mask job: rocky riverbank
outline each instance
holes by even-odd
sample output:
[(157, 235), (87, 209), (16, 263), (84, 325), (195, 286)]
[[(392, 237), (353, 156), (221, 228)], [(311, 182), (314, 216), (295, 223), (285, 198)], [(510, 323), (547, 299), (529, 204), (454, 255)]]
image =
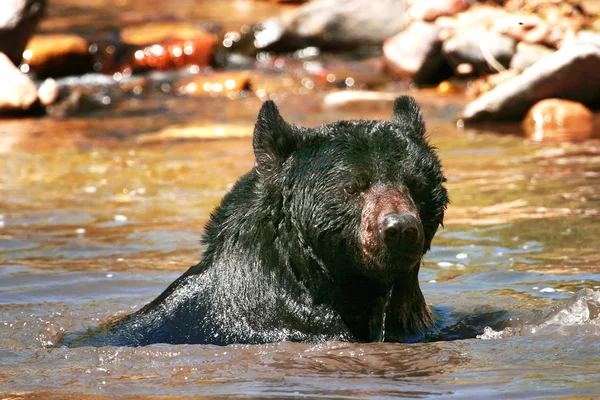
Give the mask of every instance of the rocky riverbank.
[[(554, 121), (554, 129), (568, 129), (571, 124), (580, 131), (579, 118), (572, 118), (573, 110), (595, 108), (600, 101), (600, 4), (592, 0), (545, 1), (535, 0), (474, 1), (460, 0), (389, 0), (377, 2), (362, 0), (315, 0), (298, 5), (270, 5), (273, 16), (249, 21), (237, 29), (218, 25), (219, 21), (178, 15), (158, 21), (120, 21), (114, 26), (84, 29), (80, 26), (35, 30), (45, 10), (49, 15), (58, 2), (47, 5), (45, 0), (11, 0), (2, 6), (7, 17), (0, 21), (0, 50), (7, 55), (0, 58), (0, 68), (9, 79), (3, 79), (0, 112), (6, 116), (37, 114), (58, 117), (84, 113), (96, 107), (108, 107), (119, 95), (107, 96), (108, 91), (137, 95), (154, 86), (179, 96), (227, 96), (231, 98), (253, 96), (261, 99), (319, 93), (324, 96), (324, 107), (341, 106), (346, 100), (353, 103), (385, 101), (399, 91), (433, 87), (438, 95), (460, 97), (465, 106), (456, 116), (463, 123), (523, 120), (527, 130), (549, 125), (537, 121)], [(555, 100), (552, 107), (531, 108), (544, 99), (562, 99), (578, 103), (577, 107)], [(338, 89), (359, 91), (349, 95), (334, 95)], [(264, 7), (263, 2), (248, 2), (247, 7)], [(586, 130), (591, 137), (594, 130), (593, 121)], [(545, 109), (543, 116), (522, 119), (527, 115), (537, 115)], [(72, 82), (95, 82), (83, 86)], [(19, 40), (6, 40), (11, 35)]]

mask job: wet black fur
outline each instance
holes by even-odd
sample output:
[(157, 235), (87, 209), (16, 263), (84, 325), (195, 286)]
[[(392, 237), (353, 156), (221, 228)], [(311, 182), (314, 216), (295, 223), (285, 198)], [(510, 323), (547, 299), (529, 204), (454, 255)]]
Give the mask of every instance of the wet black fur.
[(202, 261), (188, 270), (153, 301), (135, 313), (71, 342), (71, 346), (90, 345), (145, 345), (153, 343), (206, 343), (222, 345), (234, 343), (261, 343), (285, 340), (300, 341), (347, 340), (374, 341), (372, 309), (393, 289), (384, 339), (388, 341), (409, 341), (432, 325), (432, 318), (418, 286), (418, 266), (409, 272), (389, 276), (372, 272), (360, 257), (359, 232), (361, 217), (361, 194), (349, 195), (343, 190), (349, 183), (364, 188), (377, 184), (407, 189), (418, 208), (425, 233), (425, 253), (442, 219), (448, 201), (439, 160), (426, 138), (420, 110), (412, 98), (404, 96), (396, 100), (392, 121), (341, 121), (311, 129), (287, 124), (271, 101), (263, 105), (256, 124), (253, 144), (257, 162), (256, 166), (238, 181), (212, 215), (206, 227), (204, 242), (206, 249)]

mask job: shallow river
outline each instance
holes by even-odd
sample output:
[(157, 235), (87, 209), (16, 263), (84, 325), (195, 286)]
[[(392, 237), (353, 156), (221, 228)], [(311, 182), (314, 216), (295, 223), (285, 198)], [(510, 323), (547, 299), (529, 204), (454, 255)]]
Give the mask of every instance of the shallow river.
[[(431, 140), (438, 148), (445, 168), (451, 200), (444, 228), (439, 231), (421, 270), (421, 286), (428, 302), (437, 307), (449, 325), (456, 324), (454, 339), (473, 329), (481, 334), (475, 339), (410, 344), (329, 342), (318, 344), (284, 343), (219, 347), (202, 345), (155, 345), (139, 348), (80, 348), (52, 347), (61, 333), (96, 326), (100, 321), (135, 310), (159, 294), (173, 280), (201, 257), (200, 237), (209, 214), (236, 179), (250, 169), (254, 163), (250, 138), (204, 140), (156, 135), (163, 127), (191, 124), (250, 132), (260, 101), (254, 96), (244, 99), (198, 97), (186, 98), (150, 89), (138, 96), (125, 97), (113, 106), (87, 114), (84, 118), (7, 120), (0, 122), (0, 396), (12, 398), (99, 398), (128, 395), (147, 398), (228, 397), (390, 398), (405, 397), (451, 398), (600, 397), (600, 140), (594, 139), (577, 143), (536, 143), (515, 134), (501, 134), (457, 128), (450, 117), (457, 108), (427, 96), (422, 100)], [(342, 118), (388, 118), (392, 105), (345, 111), (322, 110), (320, 93), (300, 97), (282, 96), (278, 102), (285, 119), (310, 126)]]

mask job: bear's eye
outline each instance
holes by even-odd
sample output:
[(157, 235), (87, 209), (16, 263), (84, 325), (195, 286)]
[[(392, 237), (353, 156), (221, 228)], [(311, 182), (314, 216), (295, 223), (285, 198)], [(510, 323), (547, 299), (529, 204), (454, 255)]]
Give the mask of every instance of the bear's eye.
[(350, 184), (346, 186), (345, 185), (344, 189), (347, 194), (353, 195), (358, 193), (359, 192), (359, 188), (358, 185), (354, 184)]

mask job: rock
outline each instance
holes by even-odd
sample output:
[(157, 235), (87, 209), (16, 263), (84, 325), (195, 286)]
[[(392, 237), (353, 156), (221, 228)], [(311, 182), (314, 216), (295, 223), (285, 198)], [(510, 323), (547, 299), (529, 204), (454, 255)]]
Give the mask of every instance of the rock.
[(563, 43), (563, 46), (578, 44), (587, 44), (594, 45), (600, 47), (600, 32), (582, 30), (575, 37)]
[(124, 29), (121, 33), (122, 41), (129, 45), (126, 54), (119, 58), (122, 65), (118, 68), (124, 72), (141, 72), (151, 70), (167, 70), (178, 69), (188, 65), (206, 66), (211, 64), (213, 58), (214, 48), (217, 40), (216, 36), (193, 24), (187, 23), (151, 23)]
[(121, 30), (120, 35), (123, 42), (139, 46), (145, 46), (151, 44), (159, 43), (164, 41), (178, 39), (182, 40), (191, 39), (208, 35), (214, 36), (195, 24), (183, 22), (155, 22), (138, 25), (128, 27)]
[(532, 44), (542, 44), (550, 47), (557, 48), (566, 35), (566, 29), (557, 26), (551, 25), (543, 20), (539, 17), (534, 15), (511, 15), (506, 17), (498, 19), (494, 25), (493, 29), (497, 32), (510, 37), (518, 41), (523, 41)]
[(517, 44), (516, 52), (510, 63), (510, 68), (518, 71), (522, 71), (534, 64), (541, 59), (553, 53), (554, 50), (545, 46), (537, 44), (532, 44), (521, 42)]
[(206, 66), (211, 64), (213, 54), (213, 50), (216, 40), (213, 35), (184, 39), (169, 39), (161, 42), (130, 50), (129, 55), (125, 57), (120, 69), (122, 72), (131, 73), (137, 73), (154, 70), (166, 71), (167, 70), (179, 69), (189, 65)]
[(579, 140), (587, 139), (593, 136), (593, 113), (581, 103), (560, 99), (544, 99), (535, 104), (528, 112), (523, 122), (523, 127), (528, 137), (538, 141), (546, 139)]
[(59, 88), (57, 82), (51, 78), (47, 78), (38, 89), (38, 97), (40, 102), (43, 106), (47, 106), (56, 102), (59, 96)]
[(355, 48), (367, 45), (381, 45), (384, 40), (403, 30), (405, 25), (406, 0), (314, 0), (298, 8), (285, 13), (279, 17), (272, 18), (258, 24), (243, 38), (231, 47), (231, 51), (249, 53), (259, 51), (269, 51), (282, 52), (312, 46), (339, 50), (341, 48)]
[(455, 36), (445, 41), (442, 46), (442, 51), (449, 64), (456, 67), (462, 64), (471, 64), (476, 72), (483, 74), (493, 72), (501, 71), (508, 68), (515, 51), (516, 44), (515, 40), (506, 36), (493, 32), (481, 29), (458, 32)]
[(44, 12), (46, 4), (46, 0), (2, 0), (0, 3), (0, 51), (7, 55), (14, 65), (19, 65), (26, 44), (34, 32), (39, 21)]
[(390, 70), (401, 78), (410, 79), (418, 83), (427, 82), (432, 78), (442, 65), (444, 61), (441, 52), (441, 41), (439, 36), (441, 28), (433, 24), (417, 21), (412, 24), (404, 31), (385, 41), (383, 47), (384, 58)]
[(438, 18), (444, 16), (453, 16), (469, 8), (470, 2), (466, 0), (421, 0), (415, 2), (410, 8), (408, 12), (409, 16), (416, 20), (420, 20), (429, 22), (433, 22)]
[(22, 70), (34, 73), (37, 78), (55, 77), (59, 77), (71, 75), (80, 75), (93, 70), (93, 58), (89, 51), (89, 45), (87, 40), (79, 36), (71, 34), (45, 34), (43, 35), (36, 35), (29, 41), (23, 54), (23, 63)]
[(467, 31), (471, 31), (481, 29), (489, 30), (494, 25), (495, 21), (508, 15), (506, 11), (501, 8), (488, 5), (478, 4), (473, 4), (467, 11), (460, 13), (453, 17), (441, 17), (436, 20), (435, 24), (443, 28), (442, 34), (442, 41), (446, 41), (458, 32)]
[(37, 88), (34, 82), (28, 76), (24, 74), (17, 68), (13, 64), (9, 58), (4, 54), (0, 52), (0, 75), (3, 79), (0, 79), (0, 113), (18, 113), (29, 110), (38, 99)]
[(592, 45), (575, 45), (562, 48), (539, 61), (527, 69), (520, 75), (492, 89), (467, 105), (463, 112), (463, 117), (466, 121), (510, 119), (522, 118), (531, 106), (542, 99), (555, 97), (572, 100), (588, 104), (600, 100), (600, 48)]

